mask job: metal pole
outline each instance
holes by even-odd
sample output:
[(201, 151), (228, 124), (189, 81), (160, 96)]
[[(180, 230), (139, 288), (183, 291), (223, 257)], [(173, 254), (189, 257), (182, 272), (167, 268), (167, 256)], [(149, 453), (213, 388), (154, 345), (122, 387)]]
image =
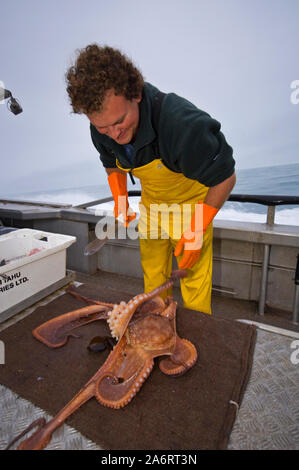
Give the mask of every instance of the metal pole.
[(295, 292), (294, 301), (293, 312), (292, 323), (298, 324), (299, 303), (299, 253), (297, 256), (297, 263), (295, 275)]
[(266, 299), (267, 286), (268, 274), (268, 269), (270, 254), (270, 245), (265, 245), (264, 248), (264, 257), (262, 267), (262, 273), (261, 284), (259, 300), (259, 307), (258, 311), (260, 315), (264, 315), (264, 311)]
[(73, 207), (73, 208), (80, 209), (84, 209), (88, 207), (101, 204), (106, 202), (110, 202), (113, 201), (113, 197), (112, 196), (108, 196), (110, 197), (95, 200), (87, 202), (88, 203), (84, 203), (74, 206)]
[(295, 295), (294, 302), (293, 313), (292, 322), (296, 324), (298, 324), (299, 305), (299, 285), (296, 285), (295, 290)]
[[(270, 245), (266, 244), (264, 247), (264, 255), (262, 267), (261, 285), (260, 289), (259, 304), (258, 311), (260, 315), (264, 315), (265, 306), (266, 300), (267, 287), (268, 277), (268, 270), (270, 255)], [(268, 206), (267, 215), (267, 226), (274, 226), (275, 212), (275, 206)]]
[(267, 224), (272, 226), (273, 224), (274, 226), (275, 210), (275, 206), (268, 206), (267, 215)]

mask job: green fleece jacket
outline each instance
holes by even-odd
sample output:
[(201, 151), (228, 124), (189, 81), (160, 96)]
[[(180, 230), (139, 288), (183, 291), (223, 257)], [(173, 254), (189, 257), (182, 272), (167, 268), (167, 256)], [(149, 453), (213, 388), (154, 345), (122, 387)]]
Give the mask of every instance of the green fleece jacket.
[[(118, 144), (112, 139), (98, 131), (91, 123), (90, 128), (92, 141), (99, 153), (102, 162), (105, 168), (116, 168), (116, 158), (123, 168), (130, 169), (136, 168), (149, 163), (156, 158), (161, 158), (166, 167), (175, 172), (181, 172), (188, 178), (196, 180), (209, 187), (217, 185), (229, 177), (234, 173), (235, 162), (233, 156), (233, 151), (220, 130), (221, 126), (219, 122), (187, 100), (173, 93), (166, 94), (162, 102), (159, 121), (156, 134), (152, 120), (152, 114), (153, 98), (159, 90), (147, 82), (143, 90), (142, 99), (139, 105), (140, 117), (137, 135), (131, 148), (132, 154), (129, 160), (126, 147)], [(157, 155), (157, 139), (158, 141), (159, 155)]]

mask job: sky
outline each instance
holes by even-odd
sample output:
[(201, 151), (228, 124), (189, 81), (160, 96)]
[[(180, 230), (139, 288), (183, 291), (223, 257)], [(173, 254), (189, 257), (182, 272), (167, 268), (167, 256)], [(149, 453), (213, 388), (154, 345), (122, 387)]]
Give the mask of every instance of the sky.
[(5, 100), (0, 103), (1, 161), (1, 196), (45, 189), (56, 189), (106, 183), (106, 175), (90, 139), (88, 119), (83, 115), (73, 115), (66, 91), (65, 74), (76, 58), (76, 51), (94, 42), (118, 48), (133, 60), (147, 81), (166, 92), (174, 92), (186, 98), (221, 122), (222, 130), (233, 149), (237, 169), (260, 167), (299, 162), (299, 72), (298, 59), (299, 29), (299, 0), (155, 0), (10, 0), (6, 2), (1, 0), (0, 55), (0, 81), (19, 100), (24, 112), (16, 116), (9, 111)]

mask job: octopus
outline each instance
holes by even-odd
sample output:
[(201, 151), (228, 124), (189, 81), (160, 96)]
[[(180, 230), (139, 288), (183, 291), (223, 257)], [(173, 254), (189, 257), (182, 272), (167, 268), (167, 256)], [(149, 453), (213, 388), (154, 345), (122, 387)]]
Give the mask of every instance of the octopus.
[(195, 347), (189, 340), (180, 338), (176, 331), (176, 312), (177, 304), (172, 297), (168, 297), (164, 300), (160, 297), (161, 293), (171, 287), (176, 279), (186, 276), (186, 272), (181, 270), (173, 272), (170, 278), (161, 286), (148, 293), (143, 293), (134, 297), (127, 303), (123, 301), (118, 304), (111, 304), (88, 299), (75, 292), (71, 292), (75, 296), (92, 304), (54, 318), (37, 327), (32, 333), (35, 338), (51, 348), (57, 348), (66, 344), (70, 336), (74, 336), (72, 331), (82, 325), (98, 320), (106, 320), (112, 336), (117, 342), (104, 363), (94, 375), (65, 407), (47, 423), (43, 417), (34, 422), (17, 438), (10, 445), (33, 428), (38, 428), (33, 434), (19, 444), (18, 449), (38, 450), (44, 448), (49, 442), (54, 431), (65, 422), (65, 420), (88, 400), (95, 397), (101, 405), (115, 409), (119, 409), (129, 404), (139, 391), (154, 367), (154, 359), (163, 356), (159, 363), (160, 370), (165, 374), (171, 376), (179, 376), (189, 370), (197, 362), (197, 351)]

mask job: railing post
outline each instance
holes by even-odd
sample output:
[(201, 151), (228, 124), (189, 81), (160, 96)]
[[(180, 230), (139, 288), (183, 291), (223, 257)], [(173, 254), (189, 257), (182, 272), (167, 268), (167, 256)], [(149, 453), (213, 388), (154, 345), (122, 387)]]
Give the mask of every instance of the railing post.
[[(264, 254), (262, 266), (262, 270), (261, 283), (259, 301), (258, 313), (263, 316), (264, 314), (266, 299), (268, 279), (268, 271), (270, 256), (270, 245), (266, 244), (264, 246)], [(268, 206), (267, 215), (267, 226), (274, 226), (275, 212), (275, 206)]]
[(264, 255), (262, 267), (262, 272), (261, 283), (259, 301), (259, 307), (258, 311), (260, 315), (264, 315), (265, 304), (266, 300), (267, 287), (268, 277), (268, 270), (270, 254), (270, 245), (266, 244), (265, 246), (264, 244)]
[(297, 264), (295, 274), (295, 292), (294, 301), (293, 312), (292, 323), (298, 324), (299, 303), (299, 253), (297, 256)]
[(275, 206), (268, 206), (267, 213), (267, 224), (272, 226), (273, 224), (274, 226), (275, 212)]

